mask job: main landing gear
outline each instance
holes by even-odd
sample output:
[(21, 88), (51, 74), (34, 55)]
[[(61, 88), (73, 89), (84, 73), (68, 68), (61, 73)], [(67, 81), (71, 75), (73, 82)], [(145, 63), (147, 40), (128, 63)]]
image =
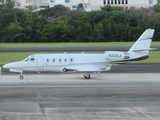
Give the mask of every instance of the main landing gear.
[(90, 79), (91, 78), (90, 74), (86, 73), (83, 74), (83, 75), (85, 79)]

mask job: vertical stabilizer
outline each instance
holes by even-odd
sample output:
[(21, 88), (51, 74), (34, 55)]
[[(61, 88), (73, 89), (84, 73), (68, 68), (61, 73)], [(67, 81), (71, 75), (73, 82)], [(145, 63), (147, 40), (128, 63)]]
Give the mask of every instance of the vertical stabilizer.
[(128, 52), (130, 53), (131, 52), (141, 51), (146, 50), (151, 50), (150, 47), (152, 40), (152, 38), (154, 34), (154, 29), (148, 29), (144, 31), (144, 32), (134, 44), (129, 50)]
[(149, 50), (154, 50), (154, 48), (150, 48), (151, 42), (152, 42), (152, 38), (154, 34), (154, 29), (148, 29), (144, 31), (144, 32), (134, 44), (129, 50), (128, 52), (130, 55), (130, 59), (133, 60), (140, 60), (145, 59), (149, 57)]

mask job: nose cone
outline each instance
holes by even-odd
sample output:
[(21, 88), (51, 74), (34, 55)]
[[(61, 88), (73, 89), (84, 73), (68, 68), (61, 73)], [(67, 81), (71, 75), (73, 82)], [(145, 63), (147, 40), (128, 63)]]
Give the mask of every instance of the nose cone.
[(10, 64), (7, 64), (3, 65), (3, 68), (8, 69), (11, 67)]
[(14, 68), (19, 67), (19, 63), (17, 62), (12, 62), (14, 63), (10, 63), (3, 65), (3, 68), (7, 69), (11, 69)]

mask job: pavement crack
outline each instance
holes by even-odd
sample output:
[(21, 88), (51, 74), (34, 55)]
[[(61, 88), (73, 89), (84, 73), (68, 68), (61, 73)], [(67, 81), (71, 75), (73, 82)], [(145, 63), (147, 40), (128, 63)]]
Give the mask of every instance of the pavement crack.
[(34, 89), (30, 83), (26, 75), (26, 79), (28, 83), (28, 84), (32, 91), (34, 95), (35, 97), (36, 95), (36, 100), (40, 108), (42, 113), (46, 120), (48, 120), (44, 110), (43, 109), (40, 103), (36, 93)]
[(150, 120), (154, 120), (153, 119), (149, 117), (149, 116), (144, 113), (143, 113), (132, 107), (130, 108), (132, 109), (138, 113), (142, 115), (148, 119)]

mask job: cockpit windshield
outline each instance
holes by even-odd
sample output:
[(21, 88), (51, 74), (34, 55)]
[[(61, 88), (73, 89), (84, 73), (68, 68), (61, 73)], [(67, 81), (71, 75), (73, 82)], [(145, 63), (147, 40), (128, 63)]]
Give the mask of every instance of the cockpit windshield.
[(34, 58), (30, 58), (30, 61), (34, 61)]
[(23, 60), (26, 62), (34, 62), (35, 58), (34, 60), (34, 57), (29, 57)]
[(24, 61), (26, 62), (30, 59), (28, 58), (24, 59)]

